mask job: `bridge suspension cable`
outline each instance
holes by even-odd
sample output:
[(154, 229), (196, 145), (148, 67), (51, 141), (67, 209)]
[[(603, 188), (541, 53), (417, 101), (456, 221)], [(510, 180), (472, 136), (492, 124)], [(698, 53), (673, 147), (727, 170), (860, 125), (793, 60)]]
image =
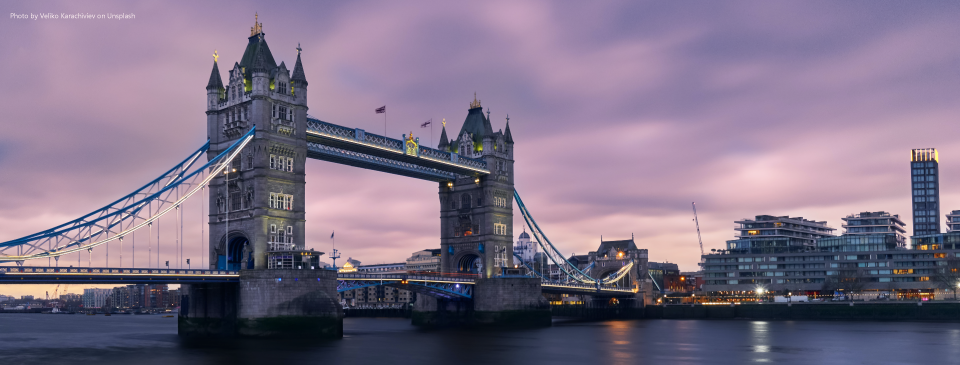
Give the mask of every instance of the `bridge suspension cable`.
[[(209, 141), (185, 159), (157, 178), (131, 193), (101, 208), (81, 217), (49, 229), (16, 239), (0, 243), (0, 262), (21, 262), (34, 259), (57, 257), (86, 250), (90, 253), (94, 247), (121, 239), (126, 235), (146, 226), (152, 230), (152, 223), (172, 210), (178, 213), (181, 204), (229, 167), (230, 163), (253, 138), (255, 129), (253, 128), (232, 145), (202, 166), (196, 167), (198, 161), (210, 148)], [(157, 231), (157, 257), (159, 266), (159, 225)], [(176, 194), (181, 186), (186, 190), (185, 194)], [(178, 214), (177, 219), (182, 222)]]
[[(589, 276), (567, 260), (563, 255), (549, 240), (537, 224), (517, 192), (514, 190), (514, 196), (518, 207), (531, 232), (546, 256), (566, 275), (568, 279), (588, 284), (598, 284), (600, 281)], [(538, 274), (542, 277), (542, 274)]]

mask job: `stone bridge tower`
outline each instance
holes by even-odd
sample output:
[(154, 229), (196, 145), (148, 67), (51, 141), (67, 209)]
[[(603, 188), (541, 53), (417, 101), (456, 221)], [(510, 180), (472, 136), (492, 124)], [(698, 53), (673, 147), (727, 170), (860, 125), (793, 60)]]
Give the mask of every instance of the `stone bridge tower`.
[(207, 133), (211, 144), (207, 159), (215, 157), (255, 126), (255, 138), (232, 163), (228, 173), (211, 180), (209, 195), (209, 234), (211, 267), (226, 269), (264, 269), (268, 266), (266, 253), (272, 243), (286, 244), (285, 248), (303, 249), (305, 214), (304, 206), (306, 143), (307, 85), (301, 62), (299, 46), (292, 75), (283, 61), (278, 66), (265, 39), (261, 23), (255, 22), (241, 60), (231, 67), (227, 84), (223, 85), (216, 57), (207, 87)]
[(460, 176), (454, 182), (440, 183), (439, 194), (441, 209), (441, 272), (477, 273), (484, 277), (501, 275), (501, 268), (513, 268), (513, 247), (512, 236), (514, 180), (514, 143), (509, 126), (509, 116), (504, 130), (494, 132), (489, 117), (489, 109), (484, 116), (480, 101), (475, 99), (470, 105), (466, 119), (455, 139), (448, 141), (444, 125), (438, 149), (455, 152), (462, 156), (484, 160), (491, 175), (476, 178), (472, 176)]

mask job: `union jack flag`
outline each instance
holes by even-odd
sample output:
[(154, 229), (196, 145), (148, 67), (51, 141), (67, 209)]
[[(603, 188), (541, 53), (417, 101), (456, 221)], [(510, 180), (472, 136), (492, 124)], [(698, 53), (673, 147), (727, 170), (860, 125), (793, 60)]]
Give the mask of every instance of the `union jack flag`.
[(431, 119), (427, 121), (422, 124), (421, 123), (421, 128), (426, 128), (426, 127), (431, 125), (432, 123), (432, 117)]
[(375, 109), (376, 113), (378, 114), (385, 113), (385, 106), (382, 106), (382, 107)]

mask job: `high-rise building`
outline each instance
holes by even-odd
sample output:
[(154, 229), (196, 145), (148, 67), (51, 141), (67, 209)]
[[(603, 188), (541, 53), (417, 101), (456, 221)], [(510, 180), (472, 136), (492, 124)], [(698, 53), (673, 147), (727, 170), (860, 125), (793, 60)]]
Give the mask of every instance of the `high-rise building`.
[(85, 308), (100, 308), (106, 305), (107, 299), (112, 293), (112, 289), (91, 288), (93, 289), (84, 289), (83, 304)]
[(911, 164), (913, 211), (913, 236), (931, 235), (940, 233), (939, 216), (939, 181), (938, 152), (935, 148), (911, 149)]

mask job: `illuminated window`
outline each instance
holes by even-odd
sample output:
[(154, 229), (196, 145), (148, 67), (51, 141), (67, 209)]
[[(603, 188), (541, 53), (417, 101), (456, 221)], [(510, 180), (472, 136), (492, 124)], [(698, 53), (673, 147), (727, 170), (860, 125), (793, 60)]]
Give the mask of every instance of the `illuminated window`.
[(505, 224), (495, 223), (494, 226), (494, 234), (503, 235), (507, 235), (507, 228)]
[(293, 195), (288, 194), (270, 193), (270, 208), (275, 209), (292, 210), (293, 204)]

